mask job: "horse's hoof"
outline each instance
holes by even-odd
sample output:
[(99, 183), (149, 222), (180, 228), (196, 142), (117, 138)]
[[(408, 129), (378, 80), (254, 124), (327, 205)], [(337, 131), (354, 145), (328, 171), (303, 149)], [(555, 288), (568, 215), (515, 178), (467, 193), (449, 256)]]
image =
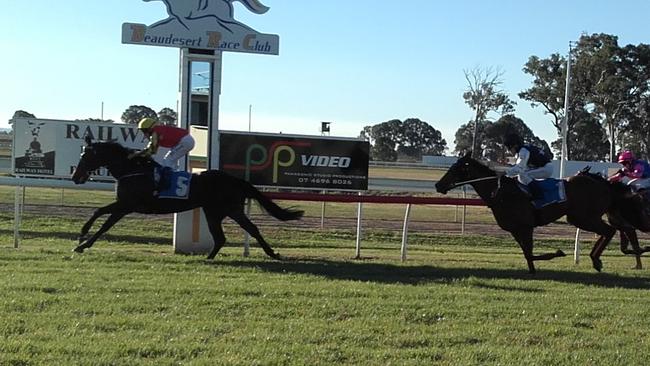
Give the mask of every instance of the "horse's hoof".
[(77, 247), (73, 249), (73, 251), (78, 253), (82, 253), (84, 252), (84, 248), (80, 247)]
[(601, 272), (603, 267), (602, 265), (602, 261), (599, 259), (592, 259), (592, 262), (593, 268), (599, 272)]
[(556, 252), (556, 256), (559, 257), (564, 257), (567, 255), (561, 250), (557, 250)]

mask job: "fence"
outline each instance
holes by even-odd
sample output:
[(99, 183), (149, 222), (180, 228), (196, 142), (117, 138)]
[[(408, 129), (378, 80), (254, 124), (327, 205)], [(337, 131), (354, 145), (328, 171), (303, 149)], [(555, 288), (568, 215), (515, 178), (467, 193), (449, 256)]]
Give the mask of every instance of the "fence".
[[(282, 192), (266, 192), (265, 194), (273, 199), (321, 202), (343, 202), (358, 203), (356, 249), (356, 256), (360, 258), (361, 242), (362, 203), (405, 204), (406, 208), (402, 231), (401, 255), (402, 260), (406, 260), (408, 237), (408, 228), (410, 217), (411, 205), (415, 204), (434, 205), (453, 205), (465, 207), (470, 206), (485, 206), (484, 202), (478, 199), (439, 197), (395, 196), (382, 196), (355, 194), (326, 194)], [(19, 246), (19, 233), (22, 209), (24, 202), (24, 187), (40, 187), (70, 189), (99, 190), (114, 190), (114, 183), (107, 183), (89, 182), (79, 186), (68, 180), (45, 179), (16, 177), (0, 177), (0, 186), (16, 186), (14, 209), (14, 248)], [(434, 181), (422, 181), (407, 179), (370, 179), (370, 186), (372, 190), (400, 190), (408, 192), (422, 192), (433, 191)], [(465, 220), (464, 212), (461, 219), (461, 232), (464, 232)], [(246, 240), (244, 253), (248, 253), (248, 240)]]

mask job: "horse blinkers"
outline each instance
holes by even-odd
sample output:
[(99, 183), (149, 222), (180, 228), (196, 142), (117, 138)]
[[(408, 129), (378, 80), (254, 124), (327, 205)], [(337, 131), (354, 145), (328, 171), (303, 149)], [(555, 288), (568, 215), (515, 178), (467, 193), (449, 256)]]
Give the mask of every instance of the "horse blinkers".
[(89, 178), (91, 169), (88, 169), (87, 164), (87, 160), (91, 154), (94, 158), (95, 153), (94, 149), (90, 146), (84, 146), (83, 149), (80, 160), (73, 173), (71, 178), (75, 184), (82, 184), (86, 182)]

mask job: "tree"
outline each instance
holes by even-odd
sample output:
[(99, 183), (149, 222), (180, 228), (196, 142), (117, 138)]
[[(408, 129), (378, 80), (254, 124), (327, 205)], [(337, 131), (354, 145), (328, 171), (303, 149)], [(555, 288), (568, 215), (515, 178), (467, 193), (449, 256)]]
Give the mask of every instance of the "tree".
[[(480, 142), (477, 146), (476, 156), (481, 156), (486, 159), (493, 161), (504, 162), (509, 154), (503, 144), (503, 140), (506, 135), (510, 133), (515, 133), (522, 137), (525, 143), (532, 144), (541, 148), (550, 154), (550, 149), (547, 143), (543, 140), (534, 135), (531, 129), (519, 118), (510, 114), (502, 117), (495, 122), (485, 122), (479, 130), (477, 135)], [(460, 127), (456, 132), (456, 151), (461, 154), (468, 151), (471, 147), (472, 133), (471, 129), (472, 127), (469, 123)]]
[(477, 147), (476, 143), (481, 124), (488, 122), (488, 114), (491, 112), (498, 112), (501, 116), (514, 111), (515, 102), (511, 101), (507, 95), (500, 88), (502, 81), (503, 72), (498, 69), (495, 70), (491, 68), (481, 69), (478, 66), (470, 71), (464, 70), (465, 78), (468, 85), (466, 90), (463, 95), (465, 101), (475, 113), (473, 124), (472, 144), (471, 146), (472, 154), (476, 154)]
[(19, 118), (36, 118), (36, 116), (30, 113), (23, 110), (17, 110), (13, 115), (12, 119)]
[(580, 85), (587, 91), (585, 96), (588, 102), (593, 103), (593, 112), (598, 114), (601, 118), (602, 123), (607, 129), (610, 141), (610, 161), (614, 161), (615, 148), (616, 142), (615, 137), (618, 132), (619, 113), (623, 107), (624, 101), (628, 100), (629, 86), (622, 75), (621, 52), (616, 36), (605, 34), (581, 35), (575, 50), (576, 58), (577, 79), (581, 81)]
[(159, 111), (157, 115), (160, 122), (165, 125), (169, 125), (173, 126), (176, 125), (177, 119), (177, 114), (173, 109), (165, 107)]
[(626, 118), (628, 119), (628, 123), (621, 132), (618, 138), (621, 143), (622, 149), (628, 149), (635, 152), (638, 157), (646, 159), (650, 159), (650, 95), (644, 95), (639, 101), (635, 112), (630, 114)]
[(91, 118), (87, 118), (85, 119), (78, 119), (74, 120), (77, 122), (96, 123), (114, 123), (114, 121), (110, 119), (105, 120), (101, 119)]
[(505, 115), (495, 122), (487, 125), (485, 129), (483, 144), (485, 146), (483, 155), (486, 159), (494, 161), (504, 162), (509, 153), (503, 144), (504, 137), (512, 132), (522, 137), (525, 144), (532, 144), (542, 149), (550, 156), (552, 156), (550, 149), (547, 142), (537, 137), (527, 125), (519, 118), (513, 115)]
[(423, 155), (442, 155), (446, 148), (446, 142), (442, 137), (441, 132), (437, 130), (427, 123), (416, 118), (410, 118), (403, 121), (401, 130), (404, 136), (401, 136), (400, 143), (398, 147), (398, 153), (403, 154), (413, 159), (420, 160)]
[(446, 142), (442, 137), (441, 132), (432, 127), (427, 123), (416, 118), (409, 118), (403, 122), (396, 119), (371, 126), (366, 126), (360, 134), (361, 137), (369, 141), (371, 145), (370, 155), (372, 160), (395, 161), (401, 156), (410, 159), (420, 160), (423, 154), (442, 155), (446, 148)]
[(396, 161), (398, 156), (396, 149), (398, 142), (398, 138), (401, 133), (401, 121), (397, 120), (392, 120), (371, 126), (365, 126), (361, 134), (364, 138), (369, 141), (371, 146), (370, 153), (371, 160), (386, 161)]
[(483, 156), (483, 145), (479, 143), (474, 146), (475, 136), (477, 141), (484, 141), (484, 131), (487, 123), (478, 124), (476, 129), (474, 121), (469, 121), (468, 123), (461, 125), (456, 132), (454, 141), (455, 145), (455, 152), (457, 152), (459, 156), (472, 151), (473, 156)]
[[(582, 35), (572, 52), (571, 90), (570, 94), (567, 145), (570, 160), (592, 156), (601, 156), (602, 142), (599, 137), (604, 133), (608, 138), (609, 159), (613, 159), (616, 146), (616, 139), (623, 133), (628, 134), (632, 131), (625, 127), (638, 115), (640, 99), (647, 92), (650, 78), (650, 46), (642, 44), (637, 46), (629, 45), (622, 48), (618, 46), (617, 37), (605, 34)], [(548, 114), (552, 115), (552, 122), (560, 136), (562, 120), (565, 114), (563, 101), (566, 77), (566, 60), (557, 54), (553, 54), (546, 60), (531, 55), (523, 70), (534, 77), (533, 86), (519, 94), (521, 98), (531, 101), (533, 106), (542, 106)], [(603, 131), (599, 132), (594, 124), (602, 124)], [(571, 132), (575, 128), (580, 129), (581, 133)], [(555, 149), (561, 145), (553, 143)], [(595, 151), (587, 151), (591, 147)], [(646, 130), (639, 130), (639, 134)]]
[(150, 108), (146, 106), (140, 105), (132, 105), (124, 111), (120, 119), (125, 123), (130, 124), (138, 124), (142, 118), (152, 118), (158, 121), (158, 117), (155, 111)]
[(621, 61), (623, 65), (621, 74), (627, 80), (630, 87), (630, 92), (627, 100), (620, 102), (621, 108), (618, 112), (620, 118), (618, 140), (621, 149), (630, 149), (638, 155), (647, 159), (650, 155), (650, 45), (641, 44), (637, 46), (628, 45), (624, 47)]
[[(570, 151), (571, 160), (588, 161), (602, 161), (607, 160), (609, 145), (605, 131), (600, 124), (597, 116), (584, 109), (575, 109), (571, 111), (571, 127), (567, 132), (567, 145), (571, 146)], [(556, 151), (560, 151), (562, 140), (559, 138), (551, 144)]]
[[(556, 53), (545, 59), (541, 59), (537, 56), (530, 56), (522, 71), (533, 76), (533, 86), (530, 88), (519, 93), (519, 97), (525, 100), (530, 101), (533, 108), (541, 106), (544, 110), (544, 114), (551, 115), (551, 124), (555, 127), (558, 136), (561, 136), (562, 126), (566, 113), (564, 104), (566, 85), (566, 59)], [(570, 109), (582, 108), (584, 104), (581, 99), (579, 93), (574, 93), (571, 102), (573, 106)], [(568, 157), (572, 157), (572, 144), (567, 141)], [(568, 130), (571, 131), (572, 127), (572, 119), (568, 120)], [(561, 139), (560, 144), (556, 151), (561, 152)]]

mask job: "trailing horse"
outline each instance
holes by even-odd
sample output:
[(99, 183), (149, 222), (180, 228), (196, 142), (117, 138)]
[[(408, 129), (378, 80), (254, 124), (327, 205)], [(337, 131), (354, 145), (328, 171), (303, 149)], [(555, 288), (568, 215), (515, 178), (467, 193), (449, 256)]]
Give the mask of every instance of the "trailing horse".
[[(286, 209), (280, 207), (249, 183), (220, 171), (212, 170), (197, 174), (192, 174), (189, 187), (189, 192), (186, 199), (160, 198), (153, 195), (156, 188), (153, 177), (157, 163), (148, 158), (127, 158), (133, 151), (113, 142), (93, 142), (88, 138), (79, 162), (72, 176), (72, 180), (77, 184), (86, 183), (91, 172), (101, 167), (106, 167), (110, 173), (117, 181), (117, 197), (116, 201), (95, 211), (93, 215), (83, 226), (79, 238), (79, 244), (74, 250), (80, 253), (91, 247), (98, 238), (126, 215), (133, 212), (148, 214), (164, 214), (185, 211), (196, 208), (202, 208), (215, 244), (207, 259), (213, 259), (226, 241), (222, 226), (223, 219), (228, 216), (236, 222), (256, 240), (268, 256), (277, 259), (281, 259), (263, 238), (258, 229), (245, 214), (244, 207), (246, 198), (255, 199), (271, 216), (283, 221), (300, 219), (304, 212), (300, 210)], [(86, 236), (95, 220), (104, 214), (111, 214), (98, 231), (90, 237)]]
[[(636, 256), (636, 269), (643, 269), (640, 258), (643, 253), (650, 251), (650, 247), (641, 248), (638, 241), (636, 230), (644, 232), (650, 232), (650, 218), (647, 211), (645, 200), (642, 193), (632, 191), (631, 187), (620, 182), (610, 182), (605, 177), (600, 174), (590, 172), (590, 167), (587, 167), (578, 173), (578, 175), (590, 176), (594, 179), (608, 184), (612, 198), (612, 203), (606, 213), (608, 218), (608, 222), (620, 232), (620, 249), (622, 253)], [(596, 250), (599, 254), (603, 252), (607, 244), (606, 244)], [(628, 249), (631, 244), (632, 249)]]
[(533, 206), (528, 195), (521, 190), (516, 179), (498, 175), (493, 170), (467, 155), (458, 159), (436, 185), (437, 192), (446, 193), (452, 188), (465, 184), (471, 184), (480, 197), (485, 201), (492, 211), (498, 225), (504, 230), (510, 232), (522, 249), (531, 274), (535, 273), (534, 260), (548, 260), (566, 255), (560, 250), (549, 254), (533, 255), (533, 232), (535, 227), (546, 225), (566, 215), (568, 223), (584, 230), (594, 232), (600, 235), (590, 255), (594, 269), (601, 271), (602, 263), (595, 249), (606, 246), (616, 232), (614, 228), (603, 221), (602, 217), (611, 205), (610, 189), (606, 183), (587, 176), (574, 176), (563, 182), (567, 200), (538, 208)]

